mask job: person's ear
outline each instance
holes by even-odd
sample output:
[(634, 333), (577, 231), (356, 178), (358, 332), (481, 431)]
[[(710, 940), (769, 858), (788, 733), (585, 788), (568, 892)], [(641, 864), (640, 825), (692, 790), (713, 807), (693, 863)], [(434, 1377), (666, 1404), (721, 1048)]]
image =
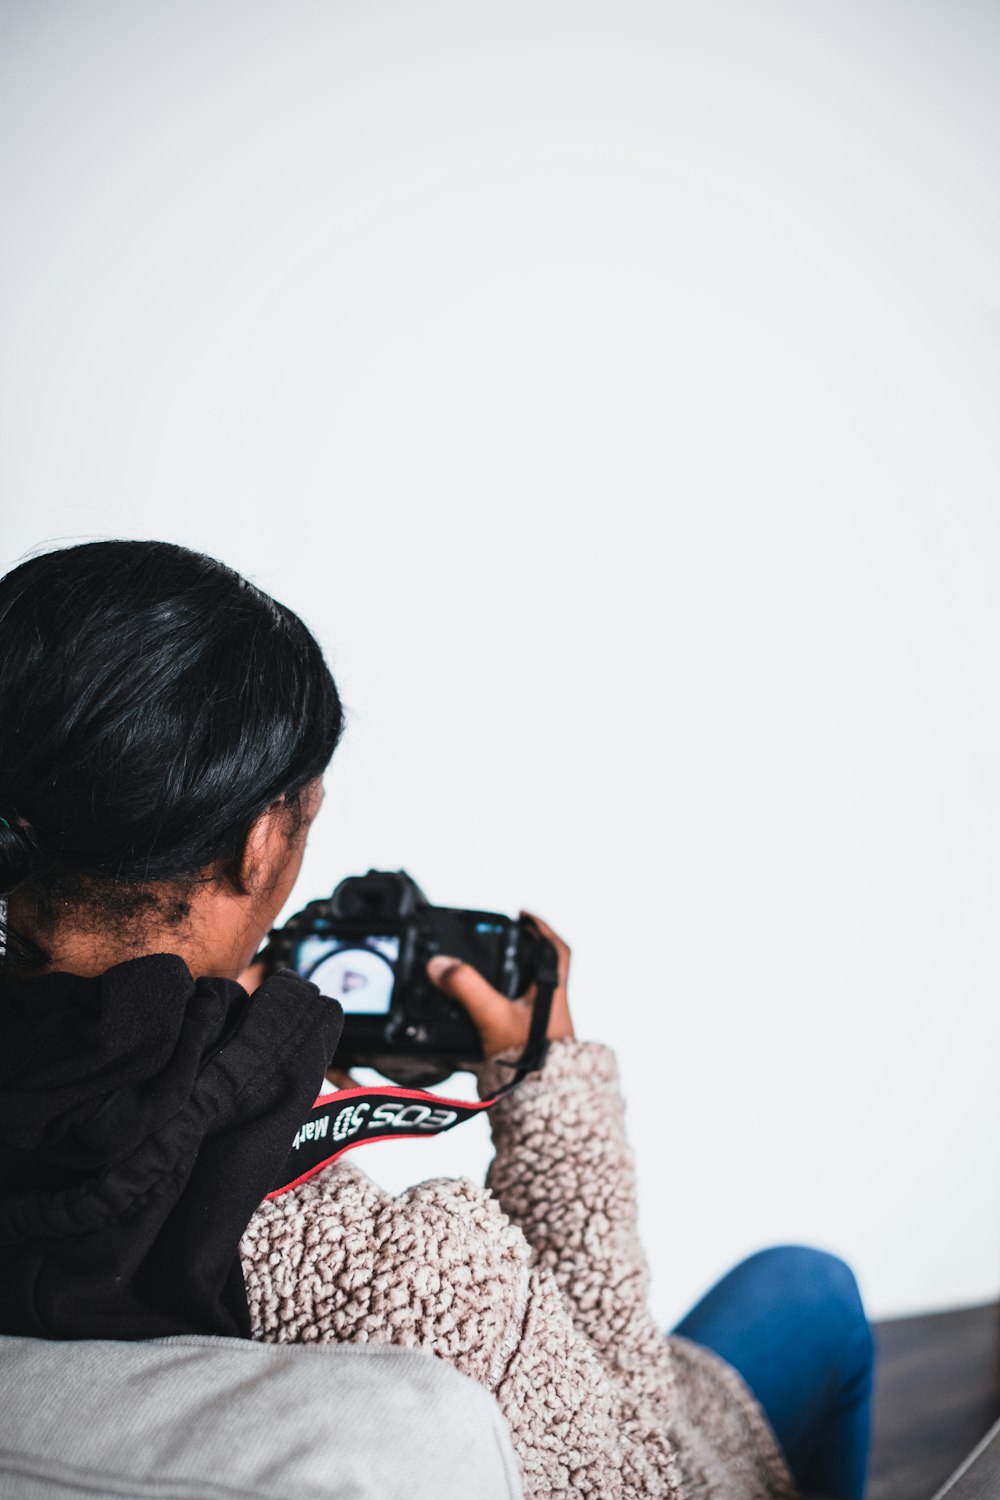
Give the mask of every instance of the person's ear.
[(263, 811), (250, 826), (242, 854), (239, 859), (234, 882), (242, 895), (259, 895), (264, 898), (275, 888), (292, 854), (291, 842), (288, 835), (289, 808), (282, 798)]

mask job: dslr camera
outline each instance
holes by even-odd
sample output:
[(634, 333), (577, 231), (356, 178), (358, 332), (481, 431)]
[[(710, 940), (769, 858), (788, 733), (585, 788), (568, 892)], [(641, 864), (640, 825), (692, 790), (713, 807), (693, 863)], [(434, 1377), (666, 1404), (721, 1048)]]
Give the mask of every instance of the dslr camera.
[(270, 935), (268, 958), (316, 984), (322, 993), (341, 1002), (346, 1021), (336, 1055), (337, 1066), (366, 1065), (405, 1086), (424, 1087), (484, 1060), (479, 1032), (463, 1007), (442, 993), (426, 975), (426, 960), (441, 952), (472, 964), (500, 993), (512, 998), (522, 994), (539, 975), (552, 948), (528, 919), (515, 920), (493, 912), (432, 906), (414, 880), (405, 871), (373, 871), (341, 880), (329, 898), (315, 900)]

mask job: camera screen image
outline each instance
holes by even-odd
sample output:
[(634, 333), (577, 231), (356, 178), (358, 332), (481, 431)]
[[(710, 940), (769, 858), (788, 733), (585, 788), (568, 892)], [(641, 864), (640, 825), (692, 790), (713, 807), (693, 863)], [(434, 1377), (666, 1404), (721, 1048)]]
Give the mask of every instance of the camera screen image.
[(399, 957), (400, 940), (398, 936), (373, 935), (362, 938), (330, 938), (318, 936), (305, 937), (296, 947), (294, 965), (297, 972), (317, 985), (322, 994), (338, 1000), (346, 1013), (383, 1016), (388, 1014), (395, 980), (395, 965)]

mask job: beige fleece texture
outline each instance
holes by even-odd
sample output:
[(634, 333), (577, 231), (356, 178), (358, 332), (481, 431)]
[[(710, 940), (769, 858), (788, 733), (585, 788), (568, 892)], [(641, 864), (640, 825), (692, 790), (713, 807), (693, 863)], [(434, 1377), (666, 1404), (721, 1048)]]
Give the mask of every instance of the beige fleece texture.
[[(648, 1309), (648, 1271), (638, 1238), (635, 1180), (614, 1053), (597, 1043), (554, 1042), (544, 1068), (489, 1111), (496, 1153), (483, 1188), (466, 1179), (429, 1180), (397, 1196), (383, 1192), (346, 1156), (298, 1188), (260, 1206), (240, 1245), (254, 1338), (274, 1342), (332, 1341), (420, 1346), (451, 1362), (493, 1392), (508, 1423), (529, 1500), (559, 1493), (612, 1500), (664, 1497), (680, 1500), (790, 1500), (796, 1492), (765, 1417), (741, 1378), (717, 1356), (683, 1339), (662, 1336)], [(479, 1087), (484, 1096), (499, 1082), (495, 1070), (483, 1068)]]

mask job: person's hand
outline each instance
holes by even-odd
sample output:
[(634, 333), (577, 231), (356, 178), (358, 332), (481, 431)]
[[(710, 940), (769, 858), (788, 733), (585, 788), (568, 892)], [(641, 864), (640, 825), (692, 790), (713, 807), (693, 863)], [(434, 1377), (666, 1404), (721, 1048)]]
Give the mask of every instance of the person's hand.
[(259, 955), (250, 965), (237, 976), (237, 981), (250, 996), (264, 981), (268, 974), (268, 966), (264, 955)]
[[(444, 955), (437, 955), (427, 962), (427, 973), (438, 989), (465, 1007), (480, 1033), (485, 1058), (491, 1058), (514, 1047), (523, 1050), (528, 1038), (532, 1008), (538, 988), (533, 983), (523, 995), (512, 1000), (497, 991), (472, 965)], [(543, 921), (529, 912), (522, 912), (555, 947), (558, 958), (558, 986), (554, 992), (547, 1031), (549, 1040), (573, 1038), (574, 1032), (569, 1010), (567, 988), (570, 957), (570, 947)]]
[(338, 1089), (345, 1090), (359, 1087), (359, 1081), (348, 1071), (331, 1067), (325, 1074), (326, 1078)]
[[(271, 969), (266, 949), (238, 976), (238, 981), (248, 994), (252, 994), (264, 981), (268, 976)], [(348, 1071), (332, 1067), (326, 1071), (326, 1078), (339, 1089), (347, 1089), (359, 1087), (358, 1082)]]

